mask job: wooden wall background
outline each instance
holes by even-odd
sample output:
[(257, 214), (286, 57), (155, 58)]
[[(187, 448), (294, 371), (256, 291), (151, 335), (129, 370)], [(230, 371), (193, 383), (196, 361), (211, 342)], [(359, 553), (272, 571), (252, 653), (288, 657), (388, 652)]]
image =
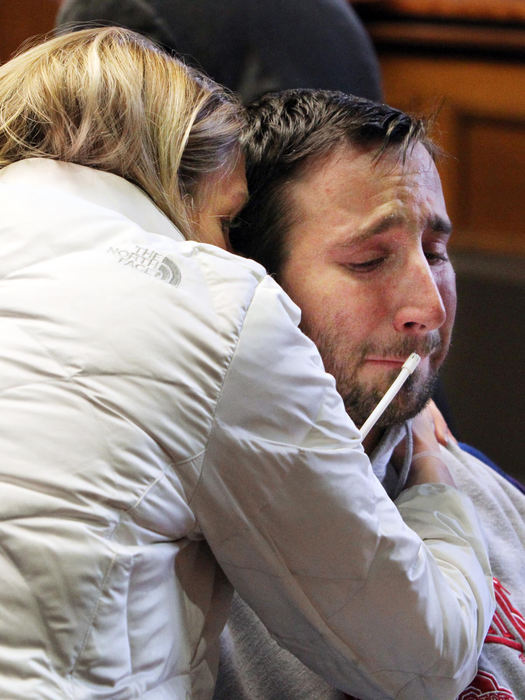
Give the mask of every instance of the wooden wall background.
[(52, 29), (54, 25), (54, 20), (61, 0), (17, 0), (13, 2), (2, 0), (0, 4), (0, 62), (6, 61), (19, 46), (25, 40), (36, 35), (40, 35)]

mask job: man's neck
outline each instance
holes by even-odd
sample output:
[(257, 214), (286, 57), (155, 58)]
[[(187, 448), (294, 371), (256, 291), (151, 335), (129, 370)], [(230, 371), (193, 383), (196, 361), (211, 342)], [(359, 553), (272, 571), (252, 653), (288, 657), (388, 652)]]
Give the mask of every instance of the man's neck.
[(385, 432), (385, 429), (380, 427), (373, 427), (363, 441), (363, 447), (366, 453), (370, 455), (379, 443)]

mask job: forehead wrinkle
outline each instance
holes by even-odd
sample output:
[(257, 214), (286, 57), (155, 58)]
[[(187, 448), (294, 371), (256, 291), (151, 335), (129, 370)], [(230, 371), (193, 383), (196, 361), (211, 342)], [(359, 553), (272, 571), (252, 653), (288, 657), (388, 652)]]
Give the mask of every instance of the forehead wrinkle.
[(375, 217), (372, 223), (360, 226), (356, 232), (352, 233), (343, 241), (337, 247), (345, 248), (357, 245), (369, 239), (382, 234), (392, 229), (407, 223), (407, 217), (399, 212), (392, 212), (379, 218)]
[[(282, 209), (281, 214), (286, 221), (285, 234), (294, 228), (294, 234), (299, 235), (303, 226), (319, 225), (332, 248), (349, 248), (394, 229), (401, 228), (415, 235), (429, 233), (446, 237), (451, 231), (451, 225), (445, 210), (437, 211), (434, 206), (440, 207), (440, 201), (434, 202), (434, 186), (439, 179), (432, 162), (419, 163), (413, 154), (402, 168), (397, 158), (393, 164), (388, 158), (376, 163), (366, 162), (367, 167), (357, 167), (356, 161), (361, 157), (370, 158), (368, 153), (357, 153), (346, 147), (330, 152), (327, 156), (309, 161), (309, 168), (304, 168), (282, 183), (281, 198)], [(328, 179), (329, 189), (324, 184), (322, 176), (342, 163), (354, 167), (341, 175), (351, 177), (347, 192)], [(364, 199), (370, 203), (367, 211), (352, 199), (353, 178), (364, 187)], [(317, 196), (322, 204), (326, 199), (331, 201), (331, 208), (313, 206), (311, 191), (304, 192), (302, 186), (310, 184), (310, 190), (314, 183), (319, 189)], [(365, 188), (374, 181), (378, 186), (370, 191)], [(425, 151), (425, 159), (430, 158)]]

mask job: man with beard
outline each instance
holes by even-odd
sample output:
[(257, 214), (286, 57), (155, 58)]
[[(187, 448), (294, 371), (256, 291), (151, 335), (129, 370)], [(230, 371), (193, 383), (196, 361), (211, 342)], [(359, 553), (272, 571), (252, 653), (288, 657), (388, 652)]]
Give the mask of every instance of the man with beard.
[[(248, 182), (251, 198), (230, 235), (235, 249), (263, 263), (302, 310), (301, 328), (317, 343), (327, 371), (333, 374), (348, 411), (358, 426), (363, 423), (412, 351), (421, 354), (421, 363), (364, 442), (377, 476), (393, 500), (410, 481), (411, 437), (410, 421), (428, 401), (440, 367), (448, 351), (456, 307), (455, 276), (446, 251), (451, 228), (435, 163), (435, 150), (423, 122), (390, 107), (340, 93), (303, 90), (294, 90), (268, 96), (249, 107), (246, 143)], [(525, 498), (518, 488), (453, 442), (440, 451), (459, 489), (471, 495), (485, 528), (495, 580), (497, 610), (480, 658), (478, 673), (460, 699), (478, 698), (516, 699), (525, 697)], [(236, 597), (228, 626), (223, 633), (221, 665), (215, 699), (282, 700), (344, 697), (276, 645), (250, 610)], [(408, 445), (402, 467), (396, 470), (390, 458), (403, 438)], [(397, 621), (411, 634), (410, 618)], [(380, 628), (369, 632), (380, 636)]]

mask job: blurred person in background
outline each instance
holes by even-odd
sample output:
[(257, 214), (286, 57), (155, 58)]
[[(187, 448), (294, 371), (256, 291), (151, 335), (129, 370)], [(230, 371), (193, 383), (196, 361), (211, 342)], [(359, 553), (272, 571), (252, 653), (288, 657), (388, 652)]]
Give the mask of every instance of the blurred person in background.
[(381, 81), (378, 61), (370, 39), (357, 15), (346, 0), (225, 0), (219, 3), (213, 0), (64, 0), (57, 16), (57, 26), (71, 27), (83, 22), (113, 24), (127, 27), (146, 35), (205, 72), (218, 82), (238, 93), (243, 102), (247, 103), (266, 92), (298, 87), (325, 88), (354, 93), (375, 100), (381, 100)]

